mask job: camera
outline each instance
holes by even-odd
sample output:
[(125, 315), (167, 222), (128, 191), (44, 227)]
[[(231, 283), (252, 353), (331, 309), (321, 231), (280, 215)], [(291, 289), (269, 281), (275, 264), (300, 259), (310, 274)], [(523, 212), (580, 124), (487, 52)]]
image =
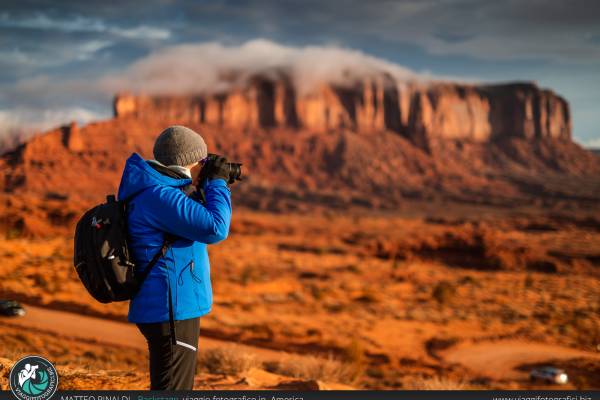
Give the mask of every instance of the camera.
[[(228, 183), (232, 184), (236, 181), (242, 181), (242, 176), (241, 163), (228, 163), (224, 164), (229, 168), (229, 176)], [(203, 170), (210, 171), (214, 162), (221, 156), (216, 154), (209, 153), (207, 156), (207, 159), (203, 167)]]

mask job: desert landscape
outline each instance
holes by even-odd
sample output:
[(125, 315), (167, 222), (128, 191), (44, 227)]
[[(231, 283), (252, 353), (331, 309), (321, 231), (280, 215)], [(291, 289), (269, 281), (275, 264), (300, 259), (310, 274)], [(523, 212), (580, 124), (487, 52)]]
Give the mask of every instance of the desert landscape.
[(261, 388), (300, 389), (513, 389), (554, 387), (528, 379), (531, 369), (548, 365), (564, 369), (570, 377), (564, 388), (599, 389), (600, 379), (600, 157), (572, 141), (569, 104), (560, 96), (530, 82), (483, 85), (446, 82), (400, 82), (384, 72), (358, 78), (350, 86), (322, 82), (309, 92), (300, 92), (284, 69), (227, 78), (236, 82), (226, 91), (188, 95), (118, 93), (114, 98), (114, 118), (81, 126), (75, 122), (34, 136), (2, 154), (0, 189), (1, 242), (0, 297), (25, 303), (25, 317), (0, 319), (0, 375), (7, 376), (12, 362), (27, 354), (42, 354), (57, 364), (61, 389), (144, 389), (149, 383), (144, 339), (126, 319), (127, 303), (99, 304), (86, 293), (72, 265), (73, 229), (82, 212), (116, 191), (125, 159), (134, 151), (149, 159), (155, 136), (167, 125), (178, 123), (200, 131), (211, 150), (243, 163), (245, 180), (232, 186), (234, 213), (229, 239), (210, 248), (215, 304), (211, 313), (202, 319), (195, 389)]

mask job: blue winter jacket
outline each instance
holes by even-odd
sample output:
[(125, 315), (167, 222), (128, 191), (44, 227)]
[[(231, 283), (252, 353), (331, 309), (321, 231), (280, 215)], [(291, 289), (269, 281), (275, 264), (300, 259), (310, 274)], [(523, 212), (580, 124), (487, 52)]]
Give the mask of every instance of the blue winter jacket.
[(160, 258), (147, 277), (140, 290), (130, 302), (128, 320), (135, 323), (165, 322), (169, 320), (168, 285), (171, 287), (175, 321), (202, 316), (212, 309), (212, 292), (207, 244), (213, 244), (225, 239), (229, 232), (231, 213), (230, 191), (225, 181), (221, 179), (208, 180), (204, 184), (206, 202), (204, 206), (196, 197), (186, 196), (181, 189), (191, 183), (191, 179), (174, 179), (154, 170), (140, 155), (133, 153), (126, 162), (118, 193), (118, 199), (130, 198), (128, 218), (129, 247), (135, 262), (142, 270), (162, 247), (165, 231), (178, 237), (165, 256)]

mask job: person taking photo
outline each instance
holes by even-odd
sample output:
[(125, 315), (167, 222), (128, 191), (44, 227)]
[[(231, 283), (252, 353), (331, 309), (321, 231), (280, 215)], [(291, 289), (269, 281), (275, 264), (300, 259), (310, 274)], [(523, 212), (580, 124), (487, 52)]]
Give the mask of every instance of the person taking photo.
[(200, 317), (211, 311), (212, 293), (207, 246), (227, 239), (232, 215), (230, 190), (228, 184), (233, 182), (230, 176), (230, 165), (224, 157), (209, 155), (205, 141), (198, 133), (184, 126), (170, 126), (159, 135), (154, 144), (152, 160), (145, 160), (137, 153), (132, 154), (126, 161), (118, 192), (119, 199), (131, 198), (127, 203), (127, 219), (128, 241), (133, 258), (142, 271), (159, 252), (160, 257), (129, 304), (128, 320), (136, 325), (148, 343), (151, 390), (192, 390), (197, 357)]

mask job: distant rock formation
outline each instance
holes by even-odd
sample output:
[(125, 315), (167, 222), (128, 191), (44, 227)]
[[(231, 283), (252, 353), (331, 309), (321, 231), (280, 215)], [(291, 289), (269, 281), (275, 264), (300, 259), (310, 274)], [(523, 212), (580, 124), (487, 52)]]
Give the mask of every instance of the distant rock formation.
[(369, 78), (350, 87), (339, 87), (323, 84), (310, 93), (299, 96), (289, 79), (283, 78), (277, 80), (256, 76), (249, 80), (246, 87), (219, 94), (186, 96), (137, 96), (119, 93), (114, 99), (114, 113), (116, 117), (131, 115), (142, 118), (152, 115), (159, 115), (172, 120), (177, 119), (238, 129), (262, 129), (276, 127), (311, 130), (317, 132), (344, 129), (360, 133), (366, 133), (386, 130), (396, 132), (425, 149), (433, 139), (453, 139), (486, 142), (500, 138), (519, 137), (528, 139), (547, 138), (571, 140), (571, 123), (568, 103), (550, 90), (544, 90), (531, 83), (521, 83), (497, 85), (473, 85), (449, 83), (418, 84), (396, 82), (389, 76), (383, 75), (378, 78)]
[(219, 93), (182, 96), (156, 96), (120, 94), (114, 100), (115, 118), (79, 126), (74, 123), (35, 135), (13, 150), (0, 155), (0, 228), (41, 236), (74, 222), (82, 210), (104, 199), (105, 194), (116, 193), (125, 160), (134, 152), (151, 159), (154, 139), (168, 125), (183, 124), (202, 134), (211, 152), (225, 154), (231, 161), (242, 162), (246, 179), (231, 190), (236, 204), (263, 210), (312, 212), (319, 207), (344, 209), (359, 208), (395, 210), (412, 205), (459, 203), (506, 207), (542, 207), (556, 210), (597, 208), (600, 197), (600, 158), (571, 140), (571, 124), (568, 103), (559, 96), (529, 83), (494, 85), (472, 85), (449, 83), (400, 83), (385, 75), (367, 78), (351, 86), (341, 87), (323, 83), (310, 92), (299, 92), (284, 75), (276, 79), (255, 75), (245, 86)]

